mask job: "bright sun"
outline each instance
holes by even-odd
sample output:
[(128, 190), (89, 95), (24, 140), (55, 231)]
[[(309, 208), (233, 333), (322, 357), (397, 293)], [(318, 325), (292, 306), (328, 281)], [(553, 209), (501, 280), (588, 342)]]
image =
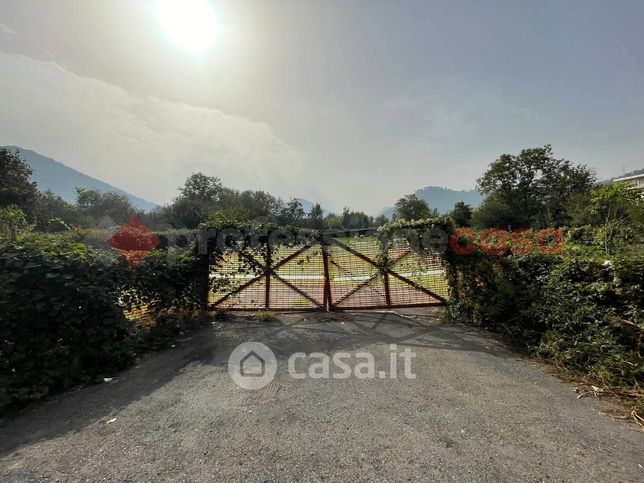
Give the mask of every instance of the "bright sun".
[(200, 52), (206, 50), (213, 42), (217, 28), (214, 11), (207, 0), (157, 0), (157, 12), (161, 24), (168, 36), (180, 46), (191, 52)]

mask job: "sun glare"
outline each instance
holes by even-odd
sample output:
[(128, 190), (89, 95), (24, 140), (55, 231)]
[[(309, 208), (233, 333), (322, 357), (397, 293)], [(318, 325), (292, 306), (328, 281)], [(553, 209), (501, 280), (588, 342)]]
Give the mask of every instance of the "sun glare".
[(217, 28), (214, 11), (207, 0), (157, 0), (157, 11), (160, 22), (167, 35), (176, 43), (187, 51), (196, 53), (206, 50), (213, 43)]

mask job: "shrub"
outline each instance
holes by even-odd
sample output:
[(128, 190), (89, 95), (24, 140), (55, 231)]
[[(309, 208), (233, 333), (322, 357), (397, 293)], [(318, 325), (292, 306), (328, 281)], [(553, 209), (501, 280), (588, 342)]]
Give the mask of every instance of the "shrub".
[(28, 245), (13, 244), (4, 246), (0, 255), (0, 407), (13, 403), (36, 399), (55, 391), (78, 384), (88, 383), (127, 366), (133, 359), (134, 353), (131, 338), (132, 323), (126, 319), (119, 304), (120, 284), (124, 277), (127, 266), (115, 257), (104, 259), (82, 244), (63, 244), (50, 240), (40, 240), (36, 243)]
[[(15, 403), (27, 402), (75, 385), (91, 383), (126, 367), (132, 362), (137, 351), (161, 347), (181, 332), (203, 322), (195, 313), (203, 303), (205, 278), (199, 258), (191, 253), (171, 249), (152, 251), (137, 268), (130, 267), (115, 250), (93, 249), (78, 241), (78, 233), (66, 233), (62, 235), (30, 235), (17, 242), (0, 246), (0, 408)], [(136, 318), (144, 314), (142, 321)]]
[(450, 275), (451, 299), (448, 312), (452, 318), (474, 324), (500, 333), (528, 350), (538, 343), (544, 330), (542, 321), (533, 317), (534, 304), (539, 298), (544, 277), (559, 258), (536, 253), (523, 256), (495, 256), (478, 252), (469, 256), (454, 257), (451, 263), (452, 271)]
[(453, 319), (478, 325), (498, 332), (511, 341), (541, 356), (568, 368), (594, 377), (611, 386), (630, 389), (638, 388), (644, 378), (644, 360), (641, 354), (642, 334), (644, 330), (644, 256), (616, 257), (608, 262), (605, 257), (583, 256), (549, 256), (539, 255), (494, 257), (477, 252), (467, 257), (451, 257), (449, 270), (452, 294), (448, 312)]
[(0, 239), (12, 239), (22, 232), (29, 230), (30, 226), (24, 213), (17, 205), (10, 205), (0, 209)]
[(644, 360), (641, 355), (642, 334), (644, 330), (644, 259), (640, 257), (608, 261), (597, 259), (568, 259), (555, 268), (544, 287), (542, 308), (537, 315), (546, 323), (547, 330), (536, 352), (569, 368), (586, 373), (610, 385), (626, 387), (638, 385), (644, 378)]

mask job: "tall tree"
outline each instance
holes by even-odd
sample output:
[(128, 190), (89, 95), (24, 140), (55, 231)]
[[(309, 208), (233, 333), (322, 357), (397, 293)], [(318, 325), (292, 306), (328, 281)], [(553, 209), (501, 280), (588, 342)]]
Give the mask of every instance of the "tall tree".
[(367, 228), (373, 225), (373, 218), (361, 211), (355, 211), (345, 207), (340, 218), (343, 228), (348, 229), (356, 229)]
[(311, 208), (308, 217), (308, 223), (311, 228), (316, 229), (320, 229), (324, 228), (324, 212), (320, 204), (321, 203), (315, 203)]
[[(561, 226), (570, 222), (566, 209), (569, 200), (576, 194), (589, 192), (595, 179), (594, 172), (584, 165), (573, 166), (571, 162), (563, 159), (555, 159), (550, 144), (542, 147), (522, 150), (519, 155), (504, 154), (491, 164), (488, 169), (478, 181), (478, 188), (483, 194), (495, 197), (493, 205), (505, 204), (519, 224), (525, 227)], [(501, 220), (492, 221), (494, 225), (501, 226)], [(480, 210), (489, 209), (484, 203)]]
[(221, 209), (222, 200), (228, 195), (229, 190), (223, 186), (220, 179), (216, 177), (206, 175), (199, 172), (190, 175), (179, 189), (179, 196), (168, 206), (164, 209), (165, 215), (169, 223), (176, 228), (185, 228), (194, 229), (201, 223), (205, 222), (211, 213)]
[(452, 210), (449, 215), (453, 220), (457, 227), (469, 227), (471, 224), (473, 211), (471, 206), (462, 201), (458, 201), (454, 206)]
[(6, 207), (10, 205), (16, 205), (31, 218), (32, 213), (37, 194), (37, 190), (36, 183), (31, 180), (32, 171), (29, 165), (19, 155), (17, 151), (12, 151), (2, 148), (0, 151), (0, 208)]
[(220, 201), (224, 195), (226, 189), (222, 185), (221, 181), (218, 177), (208, 176), (198, 172), (189, 176), (186, 180), (183, 186), (179, 189), (181, 198), (193, 201), (199, 201), (203, 202), (216, 203)]
[(604, 248), (606, 254), (611, 254), (614, 248), (617, 237), (622, 229), (628, 227), (638, 229), (642, 228), (638, 226), (640, 216), (644, 203), (641, 194), (621, 183), (614, 183), (612, 184), (599, 187), (592, 190), (589, 211), (591, 214), (599, 216), (602, 221)]
[(385, 215), (384, 214), (380, 214), (374, 218), (373, 223), (375, 227), (379, 227), (389, 222), (389, 218)]
[(304, 209), (300, 200), (296, 198), (291, 198), (286, 204), (281, 211), (280, 218), (280, 222), (285, 225), (301, 226), (306, 214)]
[(93, 223), (99, 223), (104, 217), (108, 217), (118, 224), (121, 224), (128, 220), (136, 211), (126, 195), (120, 193), (110, 192), (104, 193), (98, 190), (81, 188), (76, 187), (77, 199), (76, 204), (80, 211), (93, 219)]
[(425, 219), (435, 217), (439, 215), (437, 210), (429, 207), (426, 201), (413, 194), (405, 196), (397, 201), (395, 205), (394, 219), (403, 219), (408, 221)]
[(87, 226), (91, 225), (93, 220), (83, 215), (79, 207), (67, 202), (61, 197), (55, 194), (48, 189), (47, 191), (38, 193), (35, 204), (34, 213), (35, 228), (39, 231), (47, 231), (58, 230), (65, 226)]

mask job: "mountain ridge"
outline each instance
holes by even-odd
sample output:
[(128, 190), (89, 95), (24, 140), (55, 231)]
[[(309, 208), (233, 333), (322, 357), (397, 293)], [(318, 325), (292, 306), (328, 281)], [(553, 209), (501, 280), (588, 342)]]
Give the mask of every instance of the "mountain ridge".
[(43, 155), (32, 150), (22, 148), (18, 146), (7, 145), (0, 147), (12, 151), (17, 150), (19, 154), (32, 168), (32, 181), (36, 181), (39, 191), (45, 191), (50, 190), (68, 202), (72, 203), (76, 201), (76, 187), (93, 189), (105, 192), (114, 192), (125, 195), (135, 208), (146, 211), (154, 210), (159, 205), (131, 194), (124, 190), (74, 169), (61, 162)]

